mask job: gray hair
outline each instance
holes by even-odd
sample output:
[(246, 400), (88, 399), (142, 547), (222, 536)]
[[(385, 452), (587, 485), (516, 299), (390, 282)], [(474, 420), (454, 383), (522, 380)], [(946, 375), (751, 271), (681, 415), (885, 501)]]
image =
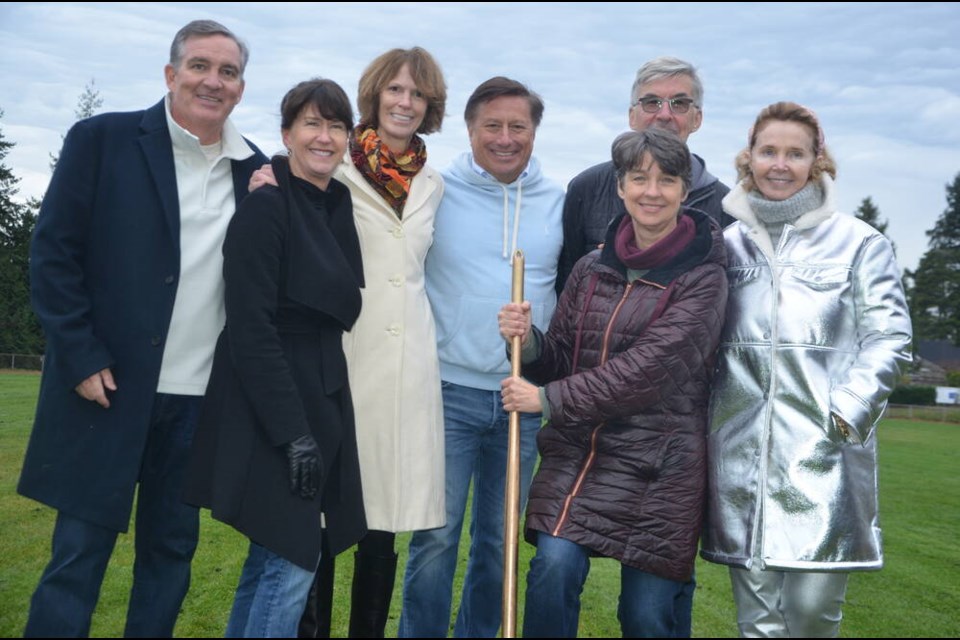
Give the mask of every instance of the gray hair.
[(634, 105), (640, 97), (640, 88), (644, 85), (658, 80), (680, 76), (688, 76), (692, 82), (692, 98), (696, 107), (702, 107), (703, 91), (703, 86), (696, 69), (693, 65), (683, 60), (674, 57), (664, 56), (649, 60), (638, 70), (631, 91), (630, 106)]
[(246, 44), (227, 28), (218, 22), (206, 19), (192, 21), (180, 29), (175, 36), (171, 45), (169, 63), (174, 69), (178, 69), (182, 61), (186, 41), (193, 37), (202, 37), (214, 35), (222, 35), (231, 39), (238, 45), (241, 56), (240, 76), (242, 77), (249, 58), (249, 49)]

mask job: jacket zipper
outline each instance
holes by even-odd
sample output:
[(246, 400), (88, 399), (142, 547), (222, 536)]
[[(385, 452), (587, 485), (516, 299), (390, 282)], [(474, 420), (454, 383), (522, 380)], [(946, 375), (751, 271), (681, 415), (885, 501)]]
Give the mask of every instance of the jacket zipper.
[(752, 546), (750, 550), (748, 563), (757, 558), (760, 562), (760, 569), (764, 569), (763, 551), (764, 545), (762, 523), (766, 516), (767, 496), (767, 461), (772, 429), (772, 407), (778, 384), (775, 352), (779, 342), (778, 319), (779, 306), (776, 302), (780, 296), (779, 257), (775, 246), (773, 255), (768, 258), (773, 288), (769, 354), (770, 380), (768, 387), (763, 428), (758, 446), (758, 483), (756, 515), (752, 524)]
[[(586, 476), (596, 457), (596, 443), (599, 431), (605, 424), (601, 423), (592, 430), (590, 441), (590, 448), (589, 453), (578, 475), (571, 491), (564, 500), (563, 508), (551, 535), (557, 537), (567, 518), (572, 501), (579, 493)], [(628, 282), (621, 298), (611, 315), (604, 333), (601, 352), (600, 365), (606, 364), (609, 350), (609, 339), (612, 332), (612, 326), (632, 288), (633, 282)]]

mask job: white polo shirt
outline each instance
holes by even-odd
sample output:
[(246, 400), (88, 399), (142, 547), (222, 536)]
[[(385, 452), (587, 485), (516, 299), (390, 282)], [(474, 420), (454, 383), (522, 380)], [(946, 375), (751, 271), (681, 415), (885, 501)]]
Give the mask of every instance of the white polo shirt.
[(225, 323), (223, 271), (222, 245), (229, 222), (235, 210), (235, 202), (231, 161), (249, 158), (254, 152), (229, 120), (225, 122), (221, 140), (211, 145), (201, 145), (198, 138), (176, 123), (171, 114), (169, 93), (166, 99), (166, 115), (173, 146), (180, 215), (180, 270), (174, 307), (165, 345), (157, 392), (184, 395), (203, 395), (206, 389), (217, 339)]

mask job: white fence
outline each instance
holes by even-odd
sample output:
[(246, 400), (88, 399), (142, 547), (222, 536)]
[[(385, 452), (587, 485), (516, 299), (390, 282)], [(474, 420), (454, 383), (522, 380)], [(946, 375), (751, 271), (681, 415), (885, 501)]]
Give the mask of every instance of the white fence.
[(31, 370), (39, 371), (42, 370), (43, 359), (43, 355), (13, 354), (0, 354), (0, 369), (8, 369)]
[(913, 420), (921, 420), (935, 422), (960, 423), (960, 407), (953, 405), (906, 405), (892, 404), (887, 406), (884, 418), (891, 418)]

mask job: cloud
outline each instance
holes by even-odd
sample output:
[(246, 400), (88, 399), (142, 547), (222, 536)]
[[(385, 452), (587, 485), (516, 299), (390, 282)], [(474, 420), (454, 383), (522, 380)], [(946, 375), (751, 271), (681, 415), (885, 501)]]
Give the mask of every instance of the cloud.
[(139, 110), (159, 100), (165, 92), (162, 73), (173, 34), (187, 21), (204, 16), (219, 20), (247, 41), (252, 50), (244, 99), (233, 114), (238, 127), (268, 154), (279, 149), (279, 99), (295, 82), (314, 76), (332, 77), (355, 99), (357, 78), (370, 60), (390, 47), (424, 46), (440, 61), (448, 84), (448, 114), (441, 132), (427, 138), (429, 161), (440, 169), (468, 147), (462, 107), (473, 88), (488, 77), (503, 74), (523, 81), (542, 96), (547, 106), (535, 149), (548, 175), (563, 184), (586, 167), (607, 159), (612, 138), (626, 128), (629, 92), (637, 67), (656, 55), (675, 55), (697, 64), (705, 85), (704, 124), (690, 139), (691, 149), (706, 159), (709, 169), (730, 185), (735, 178), (732, 162), (760, 108), (786, 98), (811, 106), (820, 116), (840, 167), (838, 190), (842, 208), (851, 211), (869, 194), (889, 222), (903, 265), (914, 267), (927, 246), (925, 233), (944, 209), (944, 187), (960, 170), (960, 4), (946, 3), (554, 3), (547, 8), (535, 3), (328, 3), (5, 3), (0, 6), (0, 57), (2, 126), (5, 137), (17, 145), (6, 160), (22, 180), (22, 195), (40, 195), (47, 185), (49, 153), (57, 151), (85, 84), (94, 78), (106, 110)]

